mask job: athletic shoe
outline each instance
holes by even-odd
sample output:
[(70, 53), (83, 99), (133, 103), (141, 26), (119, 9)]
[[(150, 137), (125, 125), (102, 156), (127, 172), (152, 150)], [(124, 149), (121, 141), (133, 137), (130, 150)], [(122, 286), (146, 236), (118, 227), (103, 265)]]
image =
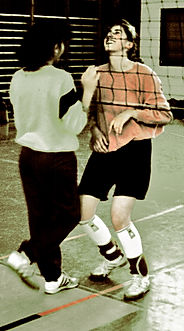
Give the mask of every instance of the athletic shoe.
[(126, 265), (127, 264), (127, 260), (126, 259), (124, 256), (120, 256), (119, 258), (114, 261), (110, 261), (106, 259), (97, 267), (94, 270), (89, 276), (90, 280), (95, 281), (102, 281), (115, 269), (119, 267), (122, 267)]
[(29, 286), (33, 288), (39, 289), (39, 285), (34, 276), (34, 268), (31, 264), (29, 259), (24, 252), (19, 253), (18, 251), (13, 251), (9, 256), (7, 260), (4, 264), (8, 266), (12, 269), (17, 272), (17, 273), (24, 282)]
[(145, 293), (149, 291), (150, 285), (149, 275), (143, 277), (142, 275), (137, 274), (133, 274), (131, 279), (130, 284), (125, 290), (124, 295), (124, 299), (127, 300), (135, 300), (142, 297)]
[(59, 277), (57, 281), (45, 282), (45, 293), (50, 294), (54, 294), (66, 289), (70, 289), (74, 288), (78, 286), (78, 282), (76, 278), (73, 278), (68, 275), (64, 272), (63, 271), (60, 277)]

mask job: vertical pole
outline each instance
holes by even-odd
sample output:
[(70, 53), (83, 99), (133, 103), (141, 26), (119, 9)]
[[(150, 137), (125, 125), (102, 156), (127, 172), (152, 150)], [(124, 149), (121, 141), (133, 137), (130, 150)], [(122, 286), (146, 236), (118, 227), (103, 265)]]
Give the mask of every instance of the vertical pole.
[(69, 18), (70, 14), (70, 0), (66, 0), (64, 1), (65, 5), (65, 15), (67, 19)]
[(97, 65), (99, 65), (101, 63), (102, 59), (102, 30), (103, 26), (102, 15), (102, 1), (104, 0), (97, 0), (98, 10), (98, 32), (97, 49)]
[[(70, 0), (64, 0), (65, 9), (64, 14), (65, 14), (66, 22), (70, 30), (70, 7), (71, 5)], [(68, 40), (65, 44), (66, 51), (64, 53), (64, 62), (66, 66), (66, 70), (68, 70), (67, 66), (68, 64), (69, 54), (68, 50), (69, 52), (69, 46), (70, 42)]]
[(34, 14), (35, 4), (35, 0), (31, 0), (31, 25), (35, 24), (34, 23)]

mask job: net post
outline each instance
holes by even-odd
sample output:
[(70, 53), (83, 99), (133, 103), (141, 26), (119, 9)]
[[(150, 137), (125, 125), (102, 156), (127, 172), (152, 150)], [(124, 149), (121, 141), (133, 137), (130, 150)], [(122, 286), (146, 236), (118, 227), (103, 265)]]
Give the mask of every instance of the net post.
[(34, 18), (35, 4), (35, 0), (31, 0), (31, 25), (35, 24), (34, 23)]

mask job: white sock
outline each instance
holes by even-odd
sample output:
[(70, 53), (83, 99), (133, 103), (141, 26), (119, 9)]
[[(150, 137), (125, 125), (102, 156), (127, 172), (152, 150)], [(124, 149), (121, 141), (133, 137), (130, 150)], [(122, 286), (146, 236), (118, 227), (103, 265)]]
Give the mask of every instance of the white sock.
[(132, 222), (128, 225), (128, 226), (116, 232), (119, 239), (124, 250), (126, 257), (130, 259), (137, 257), (143, 254), (143, 251), (141, 238), (138, 231)]
[(99, 246), (101, 245), (105, 245), (110, 242), (111, 238), (111, 234), (108, 228), (102, 220), (96, 215), (93, 215), (95, 216), (91, 219), (86, 221), (82, 221), (79, 223), (81, 226), (83, 230), (92, 240), (95, 243)]

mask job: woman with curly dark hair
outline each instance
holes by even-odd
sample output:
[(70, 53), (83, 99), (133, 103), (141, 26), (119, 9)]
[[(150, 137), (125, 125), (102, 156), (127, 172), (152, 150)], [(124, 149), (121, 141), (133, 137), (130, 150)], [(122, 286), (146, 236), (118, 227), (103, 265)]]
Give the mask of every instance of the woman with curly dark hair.
[(15, 125), (17, 130), (16, 142), (22, 146), (19, 161), (20, 174), (27, 204), (29, 221), (30, 239), (22, 242), (18, 250), (11, 253), (7, 262), (9, 266), (16, 270), (23, 280), (34, 286), (32, 263), (36, 262), (45, 281), (45, 293), (53, 294), (67, 288), (72, 288), (78, 285), (77, 279), (65, 274), (61, 267), (61, 255), (60, 244), (79, 222), (80, 218), (80, 203), (77, 188), (77, 163), (75, 152), (79, 146), (77, 135), (81, 132), (87, 122), (87, 116), (86, 112), (95, 88), (98, 76), (95, 67), (89, 67), (83, 78), (84, 90), (82, 103), (78, 99), (72, 76), (67, 72), (54, 66), (59, 60), (64, 51), (68, 32), (66, 24), (53, 22), (42, 22), (31, 27), (25, 35), (23, 42), (18, 54), (22, 68), (15, 73), (12, 79), (10, 89), (10, 97), (14, 110)]
[[(151, 139), (162, 133), (165, 125), (171, 121), (172, 117), (167, 101), (163, 94), (160, 80), (151, 68), (143, 64), (135, 58), (136, 52), (136, 41), (137, 35), (134, 27), (125, 20), (120, 20), (111, 26), (104, 40), (104, 47), (109, 59), (108, 63), (97, 67), (100, 76), (90, 109), (91, 143), (92, 152), (82, 177), (79, 189), (81, 197), (81, 227), (98, 246), (100, 251), (104, 258), (104, 262), (93, 271), (90, 277), (94, 280), (100, 280), (106, 277), (114, 268), (125, 265), (127, 259), (130, 267), (131, 280), (130, 285), (125, 289), (124, 298), (129, 299), (136, 299), (148, 291), (150, 283), (147, 264), (143, 252), (142, 242), (139, 233), (131, 219), (131, 213), (136, 199), (144, 200), (149, 185), (151, 169)], [(112, 223), (123, 249), (124, 255), (112, 239), (110, 231), (102, 220), (95, 213), (100, 200), (105, 201), (109, 191), (114, 184), (115, 186), (111, 209)]]

